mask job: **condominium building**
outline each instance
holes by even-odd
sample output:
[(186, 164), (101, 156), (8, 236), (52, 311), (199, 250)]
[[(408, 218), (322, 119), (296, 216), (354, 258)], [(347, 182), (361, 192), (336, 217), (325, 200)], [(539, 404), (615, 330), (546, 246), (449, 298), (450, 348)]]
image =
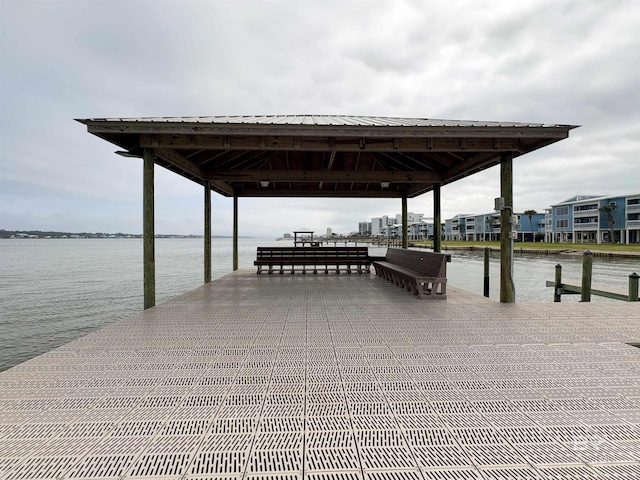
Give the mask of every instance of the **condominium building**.
[(550, 242), (571, 243), (640, 243), (640, 193), (623, 196), (599, 196), (577, 195), (554, 205), (545, 211), (545, 220), (546, 226), (545, 241)]
[(359, 236), (366, 237), (371, 236), (372, 232), (372, 222), (368, 222), (364, 221), (366, 222), (359, 222), (358, 228), (358, 232)]
[[(371, 237), (396, 238), (402, 238), (402, 214), (397, 214), (394, 216), (384, 216), (372, 218), (370, 224)], [(407, 229), (408, 239), (413, 240), (426, 239), (433, 238), (433, 219), (425, 219), (424, 214), (409, 212), (407, 215)]]

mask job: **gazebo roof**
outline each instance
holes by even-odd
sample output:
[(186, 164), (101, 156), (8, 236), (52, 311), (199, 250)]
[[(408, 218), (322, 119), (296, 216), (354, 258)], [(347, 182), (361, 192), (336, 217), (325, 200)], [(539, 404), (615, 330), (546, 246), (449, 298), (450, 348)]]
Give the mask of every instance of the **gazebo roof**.
[(404, 194), (413, 197), (429, 191), (437, 184), (444, 185), (500, 163), (501, 154), (508, 152), (517, 157), (568, 137), (568, 132), (576, 126), (523, 123), (352, 116), (308, 115), (288, 116), (218, 116), (196, 117), (106, 118), (83, 119), (78, 121), (86, 125), (89, 132), (122, 148), (126, 156), (141, 156), (144, 148), (154, 149), (156, 163), (198, 183), (210, 180), (212, 189), (225, 196), (254, 197), (400, 197)]

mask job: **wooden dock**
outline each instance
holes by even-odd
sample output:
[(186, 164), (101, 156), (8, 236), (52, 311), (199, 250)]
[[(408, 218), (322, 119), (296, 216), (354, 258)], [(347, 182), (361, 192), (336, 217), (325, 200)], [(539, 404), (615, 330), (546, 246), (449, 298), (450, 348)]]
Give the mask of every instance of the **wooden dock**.
[(424, 301), (373, 275), (260, 275), (241, 270), (0, 373), (0, 477), (4, 480), (43, 479), (114, 480), (150, 478), (167, 480), (242, 479), (282, 480), (449, 479), (640, 479), (640, 349), (629, 344), (640, 344), (640, 306), (631, 303), (501, 304), (450, 286), (445, 302)]

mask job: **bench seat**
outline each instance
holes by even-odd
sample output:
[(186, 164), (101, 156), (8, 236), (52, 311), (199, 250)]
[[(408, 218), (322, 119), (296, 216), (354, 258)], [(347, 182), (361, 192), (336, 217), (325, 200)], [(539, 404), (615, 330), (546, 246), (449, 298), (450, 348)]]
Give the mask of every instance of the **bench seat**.
[(257, 247), (257, 258), (254, 262), (259, 275), (264, 269), (270, 274), (277, 272), (281, 274), (286, 272), (293, 274), (297, 271), (305, 274), (309, 272), (316, 274), (320, 271), (326, 274), (332, 272), (339, 273), (343, 271), (349, 274), (354, 272), (361, 273), (369, 273), (371, 261), (368, 255), (368, 247)]
[(393, 248), (389, 248), (384, 260), (377, 260), (372, 262), (377, 275), (393, 283), (422, 298), (429, 298), (446, 299), (446, 263), (450, 262), (451, 256), (446, 254)]

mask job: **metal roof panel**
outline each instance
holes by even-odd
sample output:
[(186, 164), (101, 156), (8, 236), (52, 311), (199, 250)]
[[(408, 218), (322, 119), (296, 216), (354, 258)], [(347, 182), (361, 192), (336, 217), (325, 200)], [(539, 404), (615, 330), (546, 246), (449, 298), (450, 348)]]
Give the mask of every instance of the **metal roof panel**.
[(562, 125), (533, 123), (484, 121), (392, 117), (335, 115), (273, 115), (251, 116), (219, 116), (157, 117), (107, 118), (94, 118), (79, 121), (104, 122), (129, 122), (152, 123), (192, 123), (215, 124), (261, 124), (284, 125), (310, 125), (343, 126), (400, 127), (554, 127)]

